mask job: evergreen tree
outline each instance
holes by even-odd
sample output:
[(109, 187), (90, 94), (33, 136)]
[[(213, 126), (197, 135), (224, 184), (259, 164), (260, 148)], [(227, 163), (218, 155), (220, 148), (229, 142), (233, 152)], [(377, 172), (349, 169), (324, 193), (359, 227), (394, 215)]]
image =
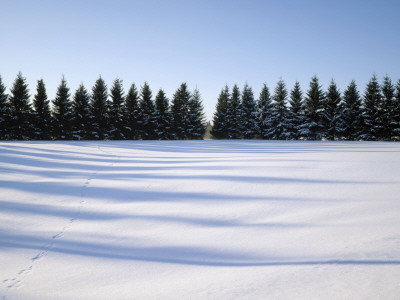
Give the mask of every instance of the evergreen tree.
[(245, 139), (254, 138), (258, 132), (258, 127), (256, 119), (256, 104), (254, 99), (254, 95), (251, 86), (250, 88), (246, 82), (242, 94), (242, 102), (241, 129), (242, 135)]
[(124, 93), (122, 84), (122, 80), (118, 79), (115, 79), (113, 85), (111, 89), (111, 103), (109, 113), (110, 128), (109, 135), (110, 139), (117, 140), (125, 140), (124, 129)]
[(333, 79), (332, 79), (327, 92), (325, 100), (323, 103), (323, 108), (324, 106), (322, 117), (322, 121), (324, 128), (324, 132), (323, 137), (329, 140), (334, 140), (340, 137), (340, 128), (339, 124), (341, 116), (340, 101), (341, 103), (341, 95)]
[(5, 140), (9, 139), (9, 135), (10, 113), (10, 108), (8, 100), (8, 95), (5, 93), (6, 89), (5, 85), (3, 84), (1, 76), (0, 77), (0, 140)]
[[(216, 106), (216, 110), (214, 114), (213, 120), (213, 124), (212, 128), (211, 133), (215, 138), (220, 139), (225, 139), (229, 137), (228, 134), (228, 104), (230, 101), (229, 89), (227, 85), (222, 89), (217, 102)], [(241, 135), (241, 128), (239, 128), (240, 132)]]
[(188, 139), (202, 139), (205, 132), (205, 119), (204, 110), (200, 93), (197, 87), (192, 94), (189, 101), (188, 106), (189, 110), (188, 111), (188, 122), (189, 120), (188, 129)]
[(9, 98), (10, 110), (10, 116), (9, 135), (10, 139), (22, 140), (26, 140), (30, 139), (33, 135), (33, 130), (31, 108), (29, 101), (30, 96), (27, 83), (21, 72), (19, 72), (11, 90), (11, 94)]
[(385, 76), (382, 87), (382, 98), (381, 105), (379, 113), (379, 121), (382, 129), (379, 134), (380, 139), (387, 140), (391, 140), (392, 128), (392, 119), (394, 114), (395, 108), (395, 88), (391, 80), (388, 76)]
[(48, 99), (44, 82), (42, 79), (37, 81), (37, 92), (33, 99), (34, 115), (33, 113), (34, 119), (34, 135), (35, 139), (43, 140), (47, 140), (51, 139), (52, 123), (50, 106), (50, 102)]
[(148, 84), (145, 82), (141, 90), (140, 100), (139, 104), (141, 111), (142, 116), (141, 133), (141, 137), (146, 140), (153, 139), (157, 138), (156, 128), (157, 130), (155, 105), (152, 99), (152, 93)]
[(300, 139), (300, 129), (301, 125), (305, 123), (304, 117), (303, 104), (303, 94), (299, 82), (296, 82), (293, 89), (291, 90), (289, 103), (290, 103), (288, 114), (289, 131), (288, 138), (297, 140)]
[(239, 87), (235, 84), (233, 87), (231, 96), (228, 101), (226, 114), (227, 134), (229, 139), (237, 139), (241, 137), (241, 133), (240, 129), (241, 125), (241, 114), (242, 110), (241, 103), (241, 97)]
[(188, 139), (189, 117), (189, 102), (191, 95), (187, 87), (187, 83), (182, 83), (175, 93), (173, 97), (171, 108), (172, 115), (173, 121), (173, 128), (172, 132), (175, 139)]
[(400, 139), (400, 79), (399, 79), (396, 85), (396, 89), (395, 94), (393, 108), (393, 112), (391, 120), (391, 130), (392, 130), (391, 134), (392, 140), (394, 140), (399, 141)]
[(361, 113), (361, 99), (354, 79), (348, 86), (343, 95), (343, 101), (341, 104), (341, 116), (339, 120), (338, 128), (338, 132), (340, 133), (342, 138), (349, 140), (357, 140), (362, 133), (362, 129), (363, 123)]
[(92, 128), (92, 138), (98, 140), (103, 140), (108, 138), (109, 126), (109, 104), (108, 100), (107, 87), (104, 81), (100, 76), (96, 81), (92, 89), (91, 102)]
[(66, 140), (72, 138), (72, 126), (71, 122), (72, 114), (72, 103), (70, 99), (70, 95), (66, 80), (63, 75), (60, 85), (57, 90), (56, 97), (53, 102), (53, 138), (59, 140)]
[(270, 132), (271, 134), (272, 120), (272, 115), (273, 105), (268, 86), (264, 83), (263, 87), (260, 94), (257, 104), (257, 112), (256, 117), (258, 125), (259, 133), (260, 136), (265, 139), (270, 139), (271, 137)]
[(305, 118), (305, 123), (300, 126), (300, 135), (310, 140), (318, 140), (322, 138), (323, 134), (322, 114), (323, 112), (323, 103), (325, 96), (319, 83), (317, 76), (313, 76), (310, 83), (309, 89), (306, 94), (304, 110)]
[(140, 136), (140, 127), (142, 123), (142, 117), (141, 112), (139, 106), (139, 98), (137, 89), (135, 85), (136, 84), (132, 84), (126, 96), (125, 107), (125, 118), (124, 116), (125, 124), (125, 137), (130, 140), (137, 140)]
[(366, 90), (364, 96), (364, 100), (362, 110), (363, 110), (362, 114), (364, 123), (363, 126), (363, 133), (360, 137), (366, 140), (377, 140), (382, 129), (379, 118), (379, 109), (381, 106), (381, 98), (382, 100), (381, 90), (375, 74), (374, 74), (367, 85)]
[(290, 126), (288, 122), (288, 110), (286, 105), (288, 93), (284, 81), (280, 79), (274, 91), (273, 101), (274, 100), (271, 118), (271, 127), (268, 136), (275, 140), (284, 140), (290, 137)]
[(155, 101), (156, 118), (156, 122), (157, 128), (156, 127), (157, 138), (160, 140), (167, 140), (171, 138), (171, 114), (169, 110), (169, 101), (164, 91), (160, 89), (156, 96)]
[(91, 138), (91, 125), (92, 119), (90, 109), (90, 95), (82, 83), (74, 94), (74, 98), (72, 104), (72, 114), (71, 118), (73, 139), (86, 140)]

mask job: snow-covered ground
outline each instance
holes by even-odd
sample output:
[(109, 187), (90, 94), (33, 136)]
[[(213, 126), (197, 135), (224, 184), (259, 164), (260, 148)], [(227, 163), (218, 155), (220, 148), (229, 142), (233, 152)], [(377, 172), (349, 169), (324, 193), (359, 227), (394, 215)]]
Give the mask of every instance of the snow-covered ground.
[(127, 142), (0, 142), (0, 299), (399, 299), (400, 291), (400, 144), (372, 142), (282, 142), (260, 141), (135, 141)]

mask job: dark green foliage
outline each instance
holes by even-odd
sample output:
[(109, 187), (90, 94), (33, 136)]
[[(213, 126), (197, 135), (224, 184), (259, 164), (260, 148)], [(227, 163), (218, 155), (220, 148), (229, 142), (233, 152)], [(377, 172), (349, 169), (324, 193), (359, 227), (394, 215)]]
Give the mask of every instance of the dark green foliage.
[(125, 115), (124, 119), (125, 127), (124, 134), (127, 139), (131, 140), (138, 139), (140, 135), (140, 129), (139, 127), (142, 122), (142, 118), (139, 106), (139, 98), (137, 89), (135, 85), (136, 84), (132, 84), (126, 96), (124, 113)]
[(343, 95), (343, 100), (341, 106), (341, 115), (338, 126), (341, 137), (347, 140), (357, 140), (361, 134), (363, 124), (361, 116), (361, 99), (354, 79), (348, 86)]
[(157, 137), (156, 128), (157, 130), (155, 105), (152, 99), (152, 93), (146, 81), (141, 89), (139, 106), (141, 111), (142, 118), (142, 122), (140, 127), (141, 133), (141, 138), (147, 140), (156, 139)]
[(242, 94), (241, 126), (241, 131), (243, 138), (248, 139), (253, 138), (257, 135), (258, 131), (258, 125), (256, 119), (256, 104), (254, 99), (254, 95), (251, 86), (250, 88), (246, 82)]
[(289, 128), (290, 126), (288, 122), (288, 110), (286, 106), (287, 98), (288, 94), (284, 80), (279, 80), (274, 91), (273, 101), (274, 100), (271, 117), (271, 126), (268, 134), (272, 139), (277, 140), (283, 140), (288, 139), (290, 135)]
[(381, 91), (380, 87), (375, 74), (374, 74), (367, 85), (366, 90), (364, 96), (363, 106), (362, 110), (363, 110), (362, 114), (364, 123), (363, 132), (360, 137), (365, 140), (375, 140), (379, 139), (379, 135), (382, 130), (380, 118), (380, 111), (382, 98)]
[(124, 129), (124, 93), (122, 84), (122, 80), (118, 79), (115, 79), (111, 88), (111, 100), (109, 112), (109, 138), (113, 140), (125, 140)]
[(92, 128), (92, 138), (98, 140), (103, 140), (108, 138), (109, 126), (109, 107), (107, 91), (107, 87), (103, 79), (100, 77), (96, 81), (92, 89), (91, 102)]
[(272, 100), (268, 87), (264, 82), (257, 104), (257, 110), (256, 119), (258, 124), (259, 134), (262, 138), (267, 139), (271, 138), (270, 134), (272, 123), (272, 119), (271, 119), (273, 107)]
[(72, 139), (72, 125), (71, 121), (72, 115), (72, 103), (70, 99), (70, 95), (66, 80), (63, 76), (61, 82), (57, 90), (56, 97), (53, 102), (53, 138), (57, 140), (65, 140)]
[(309, 140), (318, 140), (322, 138), (323, 134), (322, 111), (323, 113), (323, 103), (325, 96), (319, 83), (317, 76), (313, 76), (310, 83), (309, 89), (307, 92), (305, 100), (304, 107), (305, 123), (300, 126), (300, 135)]
[(379, 111), (379, 121), (381, 129), (378, 135), (379, 135), (380, 139), (385, 140), (391, 140), (392, 130), (392, 125), (393, 127), (392, 120), (394, 115), (395, 107), (395, 88), (391, 80), (388, 76), (385, 76), (382, 86), (382, 98), (381, 105)]
[(241, 113), (242, 109), (241, 104), (241, 97), (239, 87), (235, 84), (233, 87), (231, 96), (228, 102), (227, 109), (227, 114), (226, 118), (227, 126), (227, 132), (228, 138), (233, 139), (237, 139), (241, 137), (240, 125), (241, 123)]
[(91, 138), (91, 123), (92, 121), (90, 109), (90, 95), (82, 83), (74, 94), (74, 98), (72, 104), (72, 116), (71, 118), (73, 139), (82, 140), (86, 140)]
[[(224, 139), (228, 138), (228, 104), (230, 100), (229, 89), (227, 85), (222, 89), (217, 102), (216, 107), (216, 111), (213, 118), (213, 125), (211, 133), (215, 138), (220, 139)], [(239, 127), (238, 131), (242, 134)], [(241, 114), (240, 117), (241, 119)]]
[(187, 139), (188, 137), (189, 122), (188, 118), (189, 114), (189, 103), (191, 96), (190, 92), (188, 90), (186, 82), (181, 84), (181, 85), (174, 94), (172, 101), (171, 109), (173, 121), (172, 128), (173, 137), (176, 139)]
[(9, 138), (17, 140), (27, 140), (32, 138), (33, 134), (33, 126), (31, 108), (29, 101), (30, 96), (27, 83), (21, 72), (19, 72), (14, 82), (9, 99), (10, 111)]
[(6, 89), (5, 85), (3, 84), (1, 76), (0, 77), (0, 140), (6, 140), (10, 138), (9, 135), (10, 113), (10, 108), (8, 100), (8, 95), (5, 93)]
[(393, 112), (391, 122), (391, 130), (392, 130), (391, 134), (392, 140), (394, 140), (399, 141), (400, 139), (400, 79), (399, 79), (396, 85), (395, 91), (395, 95), (393, 103)]
[(322, 119), (322, 123), (324, 127), (323, 136), (326, 139), (330, 140), (334, 140), (339, 138), (341, 134), (339, 125), (341, 116), (341, 111), (340, 107), (341, 97), (340, 91), (338, 89), (333, 79), (328, 88), (325, 100), (323, 103)]
[(51, 139), (51, 133), (52, 123), (50, 107), (50, 102), (48, 99), (44, 82), (42, 79), (37, 81), (37, 92), (33, 100), (34, 114), (33, 112), (34, 122), (34, 138), (40, 140), (47, 140)]
[(155, 98), (156, 122), (157, 127), (156, 130), (157, 135), (157, 139), (162, 140), (167, 140), (171, 138), (171, 124), (172, 120), (171, 118), (171, 114), (169, 110), (169, 101), (164, 91), (160, 89)]
[(190, 98), (188, 105), (189, 109), (188, 114), (188, 130), (187, 139), (202, 139), (205, 132), (205, 120), (204, 109), (202, 103), (201, 96), (199, 90), (196, 88)]
[(289, 129), (288, 138), (298, 140), (300, 137), (300, 126), (305, 123), (304, 119), (303, 102), (303, 94), (299, 82), (296, 82), (293, 89), (291, 90), (289, 103), (290, 103), (288, 115), (288, 121), (290, 125)]

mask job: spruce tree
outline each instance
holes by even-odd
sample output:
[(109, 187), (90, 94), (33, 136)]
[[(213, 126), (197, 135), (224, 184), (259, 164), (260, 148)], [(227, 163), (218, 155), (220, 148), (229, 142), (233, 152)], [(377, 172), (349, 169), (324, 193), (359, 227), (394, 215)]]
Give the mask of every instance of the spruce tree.
[(325, 96), (319, 83), (317, 76), (313, 76), (310, 83), (309, 88), (306, 95), (304, 109), (305, 119), (305, 123), (300, 126), (300, 134), (307, 139), (312, 140), (318, 140), (322, 138), (323, 134), (323, 126), (322, 119), (323, 107), (323, 103)]
[(246, 82), (242, 94), (242, 103), (241, 128), (242, 136), (246, 139), (254, 138), (258, 132), (258, 126), (256, 118), (256, 104), (254, 99), (254, 95), (251, 86), (250, 88)]
[(73, 139), (82, 140), (86, 140), (92, 138), (91, 131), (91, 125), (92, 119), (90, 109), (90, 95), (82, 83), (74, 94), (72, 105), (72, 114), (71, 118)]
[(167, 140), (172, 137), (171, 130), (171, 114), (169, 108), (169, 101), (164, 91), (160, 89), (155, 98), (156, 121), (157, 129), (156, 127), (157, 139), (162, 140)]
[(44, 82), (41, 78), (37, 83), (37, 92), (33, 99), (34, 115), (33, 113), (34, 119), (34, 135), (35, 139), (43, 140), (47, 140), (51, 139), (52, 127), (51, 125), (52, 123), (50, 106), (50, 102), (48, 99)]
[(126, 96), (125, 107), (125, 115), (124, 119), (125, 127), (125, 135), (126, 139), (133, 140), (137, 140), (140, 136), (140, 128), (139, 128), (142, 123), (142, 117), (139, 105), (139, 98), (137, 89), (135, 84), (133, 83), (130, 88)]
[(397, 82), (395, 90), (395, 94), (393, 106), (393, 112), (391, 120), (391, 136), (392, 140), (399, 141), (400, 139), (400, 78)]
[(146, 81), (141, 89), (139, 106), (142, 114), (141, 135), (142, 139), (148, 140), (151, 139), (156, 139), (157, 137), (156, 131), (157, 127), (156, 120), (156, 114), (155, 107), (154, 103), (152, 99), (152, 93), (149, 86)]
[(92, 89), (91, 102), (92, 128), (92, 138), (98, 140), (103, 140), (108, 138), (109, 128), (109, 104), (108, 100), (107, 87), (104, 81), (100, 76), (96, 81)]
[(65, 140), (72, 139), (72, 126), (71, 122), (72, 114), (72, 103), (70, 99), (70, 95), (66, 80), (63, 75), (60, 85), (59, 85), (56, 93), (56, 97), (53, 102), (53, 132), (52, 134), (54, 139), (59, 140)]
[(323, 132), (323, 137), (329, 140), (334, 140), (340, 137), (340, 128), (339, 124), (341, 116), (340, 101), (341, 103), (341, 95), (334, 80), (332, 79), (327, 92), (325, 100), (323, 102), (323, 106), (322, 121), (324, 128)]
[(285, 84), (283, 80), (279, 80), (275, 89), (273, 99), (274, 100), (271, 118), (271, 127), (268, 136), (275, 140), (284, 140), (290, 137), (290, 133), (288, 119), (288, 110), (286, 105), (288, 93)]
[(377, 79), (376, 75), (374, 74), (367, 85), (364, 97), (363, 105), (362, 109), (363, 123), (363, 132), (360, 137), (365, 140), (375, 140), (379, 139), (379, 135), (382, 129), (382, 126), (380, 120), (380, 114), (379, 110), (381, 106), (382, 95), (381, 94), (381, 89)]
[(380, 139), (388, 141), (391, 140), (392, 128), (392, 119), (394, 114), (395, 100), (395, 88), (391, 80), (388, 76), (385, 76), (383, 81), (382, 88), (382, 99), (379, 112), (379, 122), (382, 128), (379, 134)]
[(360, 136), (362, 132), (363, 124), (361, 113), (361, 99), (358, 91), (357, 86), (353, 79), (346, 89), (343, 94), (343, 100), (341, 104), (341, 116), (339, 120), (338, 129), (341, 135), (341, 137), (347, 140), (357, 140)]
[(204, 110), (200, 93), (197, 87), (192, 94), (189, 101), (188, 106), (188, 122), (189, 120), (188, 129), (188, 139), (202, 139), (205, 132), (205, 119)]
[(262, 138), (267, 139), (271, 138), (270, 134), (272, 125), (272, 120), (271, 116), (272, 116), (273, 105), (268, 86), (264, 82), (259, 98), (257, 102), (257, 108), (256, 119), (258, 124), (259, 134)]
[(173, 120), (172, 129), (173, 135), (175, 139), (188, 139), (189, 117), (189, 102), (191, 97), (191, 93), (189, 91), (186, 83), (182, 83), (173, 96), (171, 107), (172, 116)]
[[(220, 139), (224, 139), (228, 138), (228, 103), (230, 102), (229, 87), (226, 85), (224, 89), (221, 90), (216, 106), (216, 110), (213, 117), (213, 124), (212, 128), (211, 133), (215, 138)], [(241, 126), (239, 129), (241, 134)], [(240, 117), (241, 119), (241, 114)]]
[(240, 129), (241, 125), (241, 113), (242, 111), (240, 90), (236, 83), (233, 87), (231, 96), (228, 102), (227, 107), (226, 121), (227, 127), (227, 134), (229, 139), (237, 139), (241, 137), (241, 133)]
[(8, 95), (5, 93), (6, 89), (5, 85), (3, 84), (1, 76), (0, 77), (0, 140), (7, 140), (11, 137), (9, 137), (10, 114), (10, 108), (8, 100)]
[(19, 72), (14, 82), (9, 99), (10, 109), (10, 116), (9, 135), (10, 139), (23, 140), (27, 140), (32, 138), (33, 134), (33, 129), (31, 107), (29, 100), (30, 97), (27, 83), (21, 72)]
[(109, 113), (110, 129), (109, 134), (109, 138), (115, 140), (125, 140), (124, 129), (124, 100), (125, 102), (122, 80), (118, 79), (115, 79), (112, 86), (110, 91), (111, 95), (111, 101)]
[(301, 138), (300, 129), (301, 125), (305, 123), (304, 117), (303, 104), (303, 95), (300, 84), (297, 80), (294, 86), (290, 93), (290, 98), (289, 102), (290, 104), (288, 113), (289, 131), (288, 138), (297, 140)]

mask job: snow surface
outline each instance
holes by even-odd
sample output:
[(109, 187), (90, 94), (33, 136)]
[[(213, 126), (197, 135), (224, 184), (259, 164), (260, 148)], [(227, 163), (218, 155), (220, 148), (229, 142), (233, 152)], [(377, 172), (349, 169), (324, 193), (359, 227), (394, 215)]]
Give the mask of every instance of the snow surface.
[(375, 142), (297, 142), (243, 141), (135, 141), (127, 142), (0, 142), (0, 299), (399, 299), (400, 291), (400, 144)]

